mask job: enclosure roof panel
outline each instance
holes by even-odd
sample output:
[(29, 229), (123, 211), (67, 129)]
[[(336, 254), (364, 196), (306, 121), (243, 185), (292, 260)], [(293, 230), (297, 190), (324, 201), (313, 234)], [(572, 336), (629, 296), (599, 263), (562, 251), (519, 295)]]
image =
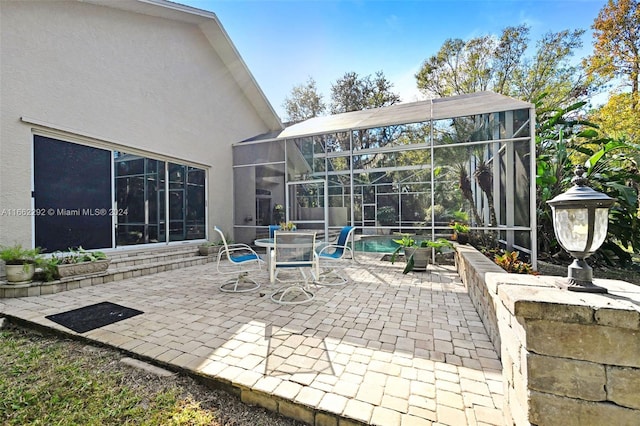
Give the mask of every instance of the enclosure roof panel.
[(492, 92), (481, 92), (423, 101), (397, 104), (385, 107), (312, 118), (286, 128), (279, 134), (278, 138), (290, 138), (307, 136), (319, 134), (380, 127), (391, 125), (414, 123), (480, 114), (532, 108), (532, 104)]

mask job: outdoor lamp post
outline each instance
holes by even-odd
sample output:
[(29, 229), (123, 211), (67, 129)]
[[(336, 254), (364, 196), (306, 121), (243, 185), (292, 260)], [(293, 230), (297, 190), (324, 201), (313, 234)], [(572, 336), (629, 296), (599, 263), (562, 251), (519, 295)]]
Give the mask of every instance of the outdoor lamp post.
[(572, 182), (574, 186), (562, 194), (547, 202), (552, 208), (555, 234), (561, 246), (575, 258), (573, 262), (568, 268), (568, 290), (577, 292), (606, 293), (608, 289), (592, 284), (592, 268), (584, 261), (597, 250), (605, 240), (607, 233), (609, 209), (616, 200), (587, 186), (587, 180), (583, 175), (585, 171), (582, 165), (577, 165)]

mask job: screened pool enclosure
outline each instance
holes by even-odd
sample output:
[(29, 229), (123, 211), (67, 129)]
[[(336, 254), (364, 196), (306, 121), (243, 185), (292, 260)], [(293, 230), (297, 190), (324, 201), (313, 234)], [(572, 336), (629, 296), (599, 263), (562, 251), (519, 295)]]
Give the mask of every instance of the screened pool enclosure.
[(535, 177), (534, 108), (531, 104), (489, 92), (409, 103), (316, 118), (290, 126), (278, 134), (262, 136), (233, 145), (235, 198), (234, 203), (234, 236), (237, 241), (249, 243), (267, 233), (268, 225), (292, 220), (299, 228), (311, 228), (329, 232), (348, 224), (356, 226), (359, 237), (401, 232), (421, 234), (430, 239), (451, 235), (450, 222), (464, 222), (476, 230), (494, 233), (505, 247), (530, 254), (535, 263)]

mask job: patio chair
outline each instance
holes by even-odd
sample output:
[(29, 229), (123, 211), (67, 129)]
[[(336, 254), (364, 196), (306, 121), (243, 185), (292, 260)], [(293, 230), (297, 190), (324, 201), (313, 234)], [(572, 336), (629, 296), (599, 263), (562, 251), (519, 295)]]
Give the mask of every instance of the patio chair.
[(321, 246), (318, 252), (319, 264), (321, 272), (316, 282), (318, 284), (331, 286), (332, 285), (343, 285), (348, 281), (343, 274), (339, 274), (336, 268), (346, 266), (354, 260), (353, 252), (352, 248), (348, 245), (355, 230), (355, 226), (344, 226), (341, 231), (336, 243), (332, 243)]
[[(314, 293), (309, 290), (310, 279), (305, 272), (305, 268), (310, 268), (312, 281), (318, 276), (319, 268), (317, 255), (314, 249), (315, 245), (315, 233), (307, 232), (293, 232), (275, 231), (274, 238), (274, 247), (271, 252), (270, 267), (270, 276), (271, 282), (277, 281), (286, 284), (275, 291), (270, 297), (274, 302), (284, 304), (298, 304), (312, 301), (315, 297)], [(293, 280), (284, 280), (279, 277), (280, 272), (289, 269), (297, 269), (303, 277)]]
[(219, 289), (224, 292), (246, 292), (258, 289), (261, 285), (256, 281), (248, 277), (249, 273), (253, 271), (260, 271), (264, 262), (256, 252), (249, 246), (245, 244), (228, 244), (222, 231), (216, 225), (213, 230), (218, 233), (224, 247), (220, 251), (217, 258), (217, 271), (222, 274), (236, 274), (237, 276), (220, 285)]

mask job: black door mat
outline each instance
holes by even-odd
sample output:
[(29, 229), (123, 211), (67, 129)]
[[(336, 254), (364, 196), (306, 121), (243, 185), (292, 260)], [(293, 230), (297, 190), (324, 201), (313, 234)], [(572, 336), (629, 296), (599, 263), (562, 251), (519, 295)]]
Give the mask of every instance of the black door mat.
[(143, 312), (135, 309), (129, 308), (109, 302), (102, 302), (97, 304), (92, 305), (57, 314), (44, 317), (78, 333), (82, 333), (129, 318), (142, 314)]

